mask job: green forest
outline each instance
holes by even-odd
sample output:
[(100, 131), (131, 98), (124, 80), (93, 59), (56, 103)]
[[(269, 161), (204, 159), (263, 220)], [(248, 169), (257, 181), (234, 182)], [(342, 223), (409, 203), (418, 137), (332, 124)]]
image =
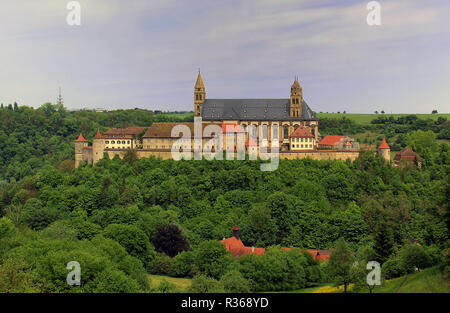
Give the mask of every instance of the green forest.
[[(389, 139), (395, 137), (394, 148), (412, 147), (422, 157), (422, 166), (392, 167), (371, 151), (363, 151), (355, 161), (280, 160), (278, 170), (271, 172), (260, 171), (260, 161), (177, 161), (152, 158), (138, 159), (131, 149), (123, 159), (105, 157), (93, 166), (83, 165), (74, 170), (73, 140), (82, 132), (89, 141), (98, 129), (102, 132), (112, 127), (147, 126), (154, 122), (191, 121), (191, 115), (157, 114), (144, 110), (120, 110), (108, 112), (68, 111), (62, 106), (47, 103), (37, 109), (15, 104), (0, 108), (0, 292), (177, 292), (176, 286), (166, 282), (156, 288), (151, 285), (149, 274), (193, 278), (189, 292), (246, 292), (295, 290), (326, 282), (347, 286), (353, 284), (362, 290), (372, 291), (364, 282), (366, 261), (377, 260), (382, 266), (383, 279), (390, 279), (434, 266), (446, 276), (450, 275), (450, 242), (448, 238), (450, 186), (449, 182), (450, 154), (449, 145), (436, 139), (448, 139), (449, 123), (446, 119), (423, 120), (416, 117), (378, 118), (369, 125), (360, 125), (346, 118), (324, 118), (319, 121), (321, 134), (355, 134), (370, 131)], [(269, 249), (263, 256), (249, 255), (238, 258), (231, 257), (219, 240), (230, 237), (234, 224), (240, 227), (240, 237), (246, 246), (265, 247)], [(81, 266), (81, 286), (71, 286), (66, 283), (67, 263), (77, 261)], [(298, 249), (334, 249), (329, 262), (318, 263), (310, 255)], [(293, 247), (291, 251), (282, 251), (279, 247)]]

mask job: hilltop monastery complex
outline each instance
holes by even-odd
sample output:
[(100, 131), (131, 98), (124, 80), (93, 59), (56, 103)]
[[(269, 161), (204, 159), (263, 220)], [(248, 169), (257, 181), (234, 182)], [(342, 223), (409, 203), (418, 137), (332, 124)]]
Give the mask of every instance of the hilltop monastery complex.
[[(265, 147), (269, 152), (273, 145), (281, 158), (293, 159), (302, 158), (355, 160), (359, 154), (359, 143), (347, 136), (328, 136), (322, 137), (319, 131), (319, 120), (314, 112), (305, 101), (302, 88), (296, 77), (290, 89), (290, 97), (283, 99), (210, 99), (206, 97), (206, 89), (199, 71), (194, 90), (194, 118), (201, 118), (201, 130), (203, 135), (207, 126), (214, 125), (221, 130), (223, 138), (223, 145), (218, 144), (218, 134), (213, 133), (200, 139), (204, 147), (213, 152), (237, 151), (238, 144), (244, 146), (246, 154), (257, 153), (261, 147)], [(154, 156), (164, 159), (172, 159), (171, 148), (181, 151), (186, 148), (186, 142), (180, 143), (180, 136), (172, 136), (172, 129), (177, 125), (183, 125), (190, 130), (188, 142), (194, 151), (194, 143), (198, 143), (194, 137), (194, 123), (154, 123), (147, 127), (130, 127), (123, 129), (111, 129), (102, 134), (98, 132), (93, 138), (91, 147), (81, 133), (75, 141), (75, 168), (82, 162), (93, 164), (102, 159), (105, 152), (111, 158), (117, 155), (122, 158), (129, 149), (135, 150), (138, 158)], [(236, 138), (245, 138), (240, 143)], [(385, 157), (389, 153), (380, 153)]]

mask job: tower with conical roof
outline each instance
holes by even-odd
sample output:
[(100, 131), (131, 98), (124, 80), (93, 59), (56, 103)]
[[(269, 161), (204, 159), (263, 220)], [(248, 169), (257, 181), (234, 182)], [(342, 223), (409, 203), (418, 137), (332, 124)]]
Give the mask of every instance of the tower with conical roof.
[(301, 116), (302, 93), (302, 88), (299, 83), (298, 81), (298, 77), (295, 77), (294, 83), (291, 87), (290, 106), (290, 116), (293, 117), (300, 118)]
[(202, 78), (199, 68), (197, 80), (194, 89), (194, 116), (201, 116), (202, 112), (202, 105), (205, 101), (206, 95), (205, 87)]
[(82, 134), (80, 134), (78, 138), (78, 139), (75, 140), (75, 167), (76, 169), (83, 160), (84, 147), (87, 147), (88, 145), (88, 141), (84, 138)]
[(378, 154), (382, 157), (385, 162), (390, 163), (390, 148), (385, 139), (384, 137), (379, 147), (378, 148)]

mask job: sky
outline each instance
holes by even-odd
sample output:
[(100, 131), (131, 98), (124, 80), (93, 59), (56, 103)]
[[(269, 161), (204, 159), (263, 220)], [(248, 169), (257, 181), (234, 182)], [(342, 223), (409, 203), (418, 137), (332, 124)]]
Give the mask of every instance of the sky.
[(379, 1), (381, 9), (381, 26), (369, 26), (366, 22), (368, 1), (312, 0), (133, 0), (80, 0), (81, 26), (69, 26), (66, 19), (69, 12), (66, 0), (0, 0), (0, 102), (37, 107), (46, 102), (55, 103), (60, 86), (65, 105), (70, 109), (93, 108), (140, 108), (169, 111), (193, 110), (193, 90), (199, 67), (206, 87), (207, 98), (289, 98), (294, 77), (298, 75), (304, 98), (315, 112), (372, 113), (376, 110), (388, 113), (431, 113), (435, 108), (441, 113), (450, 113), (450, 0), (399, 0)]

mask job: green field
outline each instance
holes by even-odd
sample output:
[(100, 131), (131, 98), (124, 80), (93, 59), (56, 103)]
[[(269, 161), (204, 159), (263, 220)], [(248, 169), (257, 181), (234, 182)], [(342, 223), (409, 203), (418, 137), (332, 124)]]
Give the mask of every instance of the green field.
[(317, 113), (319, 118), (340, 118), (345, 117), (355, 121), (356, 123), (363, 124), (369, 124), (374, 119), (381, 116), (387, 116), (385, 117), (393, 116), (395, 119), (402, 116), (415, 115), (420, 119), (431, 119), (436, 120), (440, 117), (444, 117), (450, 120), (450, 113), (434, 114), (369, 114), (347, 113)]
[(171, 284), (175, 285), (176, 286), (178, 290), (182, 292), (187, 290), (187, 288), (191, 285), (192, 281), (192, 279), (186, 278), (178, 278), (162, 275), (149, 275), (150, 285), (151, 288), (155, 288), (157, 287), (165, 280)]
[[(439, 268), (436, 266), (418, 272), (397, 278), (385, 281), (381, 286), (377, 287), (372, 291), (375, 293), (450, 293), (450, 279), (443, 277), (442, 273)], [(286, 292), (288, 293), (342, 293), (343, 291), (342, 285), (338, 288), (332, 284), (321, 284), (320, 286), (291, 291)], [(349, 287), (349, 292), (354, 292), (352, 283)], [(367, 288), (359, 292), (368, 292)]]
[(383, 285), (374, 289), (374, 293), (450, 293), (450, 278), (444, 278), (439, 268), (437, 267), (432, 267), (416, 273), (408, 275), (388, 281)]

